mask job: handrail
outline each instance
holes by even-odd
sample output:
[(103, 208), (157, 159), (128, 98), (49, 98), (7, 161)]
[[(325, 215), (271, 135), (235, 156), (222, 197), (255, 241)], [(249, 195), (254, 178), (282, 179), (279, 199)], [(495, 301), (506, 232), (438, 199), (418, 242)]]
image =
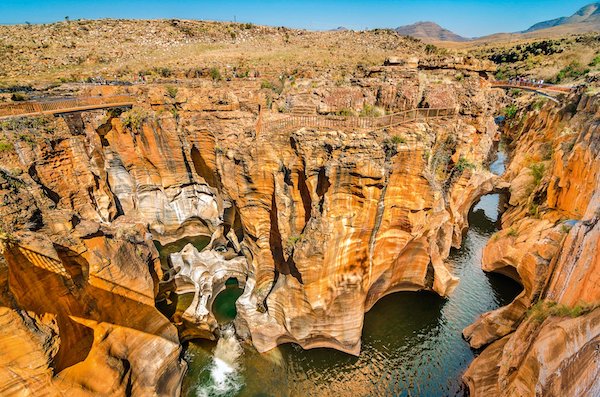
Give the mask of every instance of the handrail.
[(261, 120), (257, 123), (257, 133), (270, 132), (292, 128), (310, 127), (317, 128), (342, 128), (365, 129), (378, 129), (415, 121), (447, 117), (455, 115), (456, 111), (452, 108), (417, 108), (388, 115), (377, 117), (335, 116), (301, 115), (290, 115), (280, 120), (270, 121), (265, 122)]
[(565, 93), (569, 93), (575, 89), (572, 87), (559, 86), (551, 84), (545, 83), (532, 83), (520, 81), (514, 81), (500, 80), (492, 82), (492, 87), (511, 88), (527, 88), (538, 91), (551, 91)]
[(132, 106), (135, 102), (135, 97), (126, 95), (120, 95), (116, 96), (71, 98), (46, 101), (34, 101), (15, 103), (0, 105), (0, 119), (15, 117), (50, 114), (67, 113), (71, 112), (125, 106)]

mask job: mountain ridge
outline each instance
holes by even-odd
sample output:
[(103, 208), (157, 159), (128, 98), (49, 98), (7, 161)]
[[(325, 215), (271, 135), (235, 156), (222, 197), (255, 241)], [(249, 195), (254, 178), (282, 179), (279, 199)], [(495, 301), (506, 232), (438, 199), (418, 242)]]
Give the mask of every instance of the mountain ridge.
[(571, 16), (567, 17), (561, 17), (545, 21), (539, 22), (533, 25), (526, 30), (525, 30), (520, 33), (527, 33), (539, 30), (565, 25), (585, 23), (590, 24), (597, 24), (600, 30), (600, 3), (596, 2), (587, 5), (581, 8)]
[(470, 39), (459, 35), (431, 21), (421, 21), (413, 24), (400, 26), (394, 29), (398, 34), (414, 37), (426, 41), (469, 41)]

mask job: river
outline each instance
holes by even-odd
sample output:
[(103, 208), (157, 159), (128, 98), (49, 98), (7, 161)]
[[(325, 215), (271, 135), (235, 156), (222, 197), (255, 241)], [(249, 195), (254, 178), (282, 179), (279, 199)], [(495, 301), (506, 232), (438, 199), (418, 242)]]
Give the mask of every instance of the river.
[[(189, 365), (183, 388), (183, 396), (308, 396), (462, 396), (466, 393), (459, 378), (474, 357), (474, 353), (461, 336), (462, 329), (472, 323), (479, 314), (507, 304), (521, 291), (521, 287), (513, 281), (501, 275), (483, 273), (481, 269), (482, 249), (498, 227), (498, 219), (504, 202), (502, 195), (492, 194), (483, 197), (471, 210), (469, 216), (470, 227), (463, 239), (462, 248), (452, 251), (448, 261), (452, 273), (460, 278), (460, 283), (450, 298), (444, 299), (431, 292), (400, 292), (384, 297), (365, 315), (361, 355), (356, 357), (329, 349), (302, 350), (298, 345), (286, 344), (266, 354), (259, 354), (250, 346), (242, 346), (228, 328), (219, 342), (199, 341), (187, 344), (184, 356)], [(219, 301), (219, 311), (225, 311), (223, 318), (230, 318), (232, 306), (240, 291), (228, 290)], [(497, 160), (489, 167), (496, 174), (504, 173), (504, 151), (499, 151)]]

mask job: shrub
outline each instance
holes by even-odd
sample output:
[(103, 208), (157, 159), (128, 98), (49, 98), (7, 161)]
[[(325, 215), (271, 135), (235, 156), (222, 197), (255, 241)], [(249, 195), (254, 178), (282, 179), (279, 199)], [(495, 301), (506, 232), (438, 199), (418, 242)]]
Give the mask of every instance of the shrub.
[(288, 238), (288, 245), (292, 247), (295, 247), (297, 243), (301, 240), (302, 236), (303, 235), (293, 235)]
[(590, 312), (595, 309), (598, 305), (586, 304), (578, 304), (574, 306), (570, 306), (559, 304), (553, 301), (539, 301), (531, 307), (530, 307), (527, 313), (528, 318), (532, 319), (534, 322), (541, 323), (549, 317), (568, 317), (575, 318)]
[(139, 131), (142, 126), (144, 122), (148, 117), (147, 113), (144, 109), (140, 108), (135, 108), (123, 114), (123, 118), (122, 122), (124, 127), (132, 130)]
[(510, 237), (518, 237), (518, 232), (515, 228), (511, 227), (508, 231), (506, 235)]
[(28, 99), (27, 98), (24, 94), (20, 93), (13, 93), (11, 97), (11, 100), (16, 102), (20, 101), (24, 101)]
[(542, 159), (545, 161), (551, 160), (552, 157), (554, 153), (554, 149), (551, 143), (550, 142), (546, 142), (542, 147)]
[(166, 89), (166, 95), (172, 99), (174, 99), (176, 98), (178, 93), (178, 89), (175, 87), (171, 86), (167, 86)]
[(154, 73), (161, 77), (166, 78), (171, 77), (173, 74), (172, 70), (170, 68), (164, 67), (156, 67), (152, 69)]
[(433, 54), (437, 53), (438, 49), (439, 48), (432, 44), (428, 44), (425, 46), (425, 50), (426, 54)]
[(464, 80), (464, 74), (462, 73), (457, 73), (455, 76), (455, 80), (460, 82)]
[(534, 110), (539, 111), (546, 103), (548, 100), (545, 98), (541, 98), (537, 100), (532, 104), (533, 111)]
[(499, 68), (494, 75), (495, 79), (498, 80), (506, 80), (508, 75), (505, 69), (503, 68)]
[(398, 135), (395, 135), (391, 137), (391, 142), (395, 144), (401, 144), (406, 143), (406, 142), (405, 138)]
[(271, 82), (267, 80), (263, 80), (261, 83), (261, 89), (270, 89), (274, 90), (274, 86)]
[(593, 59), (589, 64), (588, 66), (594, 67), (600, 64), (600, 55), (596, 55)]
[(462, 172), (467, 169), (474, 169), (476, 168), (475, 164), (472, 163), (468, 160), (465, 157), (461, 156), (455, 166), (455, 167), (458, 171)]
[(354, 116), (354, 111), (351, 109), (347, 108), (343, 108), (334, 113), (336, 114), (334, 115), (349, 117)]
[(576, 79), (586, 74), (591, 70), (585, 68), (577, 61), (572, 61), (569, 65), (559, 71), (557, 75), (553, 78), (552, 82), (556, 83), (560, 83), (565, 80), (570, 79)]
[(14, 148), (13, 144), (10, 142), (4, 141), (0, 141), (0, 152), (12, 151)]
[(384, 140), (382, 145), (387, 159), (388, 159), (394, 156), (398, 153), (397, 144), (394, 140), (393, 138), (391, 139), (386, 139)]
[(517, 113), (518, 109), (516, 105), (514, 104), (510, 104), (512, 105), (507, 106), (504, 110), (505, 117), (508, 119), (511, 119), (515, 117)]
[(528, 211), (529, 216), (531, 216), (535, 218), (539, 218), (539, 205), (536, 203), (531, 202), (529, 206)]
[(218, 81), (222, 80), (222, 76), (218, 68), (214, 67), (210, 69), (209, 74), (212, 80), (214, 81)]
[(381, 111), (378, 107), (365, 103), (359, 114), (362, 117), (376, 117), (381, 116)]
[(545, 164), (543, 163), (534, 163), (529, 166), (534, 180), (533, 182), (535, 186), (538, 186), (542, 179), (544, 175), (545, 171)]

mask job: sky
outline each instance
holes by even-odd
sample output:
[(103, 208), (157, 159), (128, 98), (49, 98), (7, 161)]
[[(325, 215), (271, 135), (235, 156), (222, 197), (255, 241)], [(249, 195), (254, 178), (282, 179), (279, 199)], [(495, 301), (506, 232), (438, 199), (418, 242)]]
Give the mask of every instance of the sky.
[(320, 30), (334, 29), (340, 26), (357, 30), (379, 28), (392, 28), (421, 21), (432, 21), (465, 37), (474, 37), (501, 32), (511, 32), (523, 30), (538, 22), (563, 16), (569, 16), (593, 0), (520, 0), (335, 0), (269, 0), (263, 1), (239, 0), (0, 0), (0, 24), (31, 23), (46, 23), (64, 20), (68, 16), (71, 20), (80, 19), (122, 18), (131, 19), (160, 19), (171, 18), (247, 22), (256, 24)]

